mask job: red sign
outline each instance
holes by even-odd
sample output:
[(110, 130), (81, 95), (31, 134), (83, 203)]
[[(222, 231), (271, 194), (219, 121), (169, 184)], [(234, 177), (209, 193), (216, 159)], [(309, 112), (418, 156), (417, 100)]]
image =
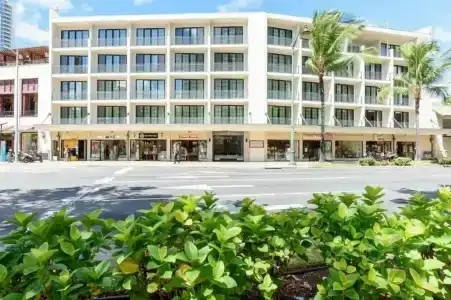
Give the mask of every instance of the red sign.
[[(321, 135), (303, 135), (303, 140), (321, 140)], [(330, 134), (325, 134), (324, 136), (325, 140), (332, 140), (332, 135)]]
[(179, 138), (182, 139), (197, 139), (198, 137), (198, 135), (192, 134), (190, 135), (179, 135)]

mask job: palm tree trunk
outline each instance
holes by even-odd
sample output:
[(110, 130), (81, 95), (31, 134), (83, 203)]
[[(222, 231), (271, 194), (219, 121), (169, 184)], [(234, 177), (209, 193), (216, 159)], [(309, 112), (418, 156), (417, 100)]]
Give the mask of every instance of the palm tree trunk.
[(325, 160), (325, 102), (324, 83), (323, 74), (319, 74), (319, 88), (321, 105), (320, 114), (321, 135), (320, 146), (320, 151), (319, 162), (324, 162)]
[(421, 160), (420, 147), (420, 136), (419, 132), (420, 128), (420, 113), (419, 109), (420, 105), (420, 98), (416, 98), (415, 101), (415, 127), (416, 131), (415, 150), (415, 160)]

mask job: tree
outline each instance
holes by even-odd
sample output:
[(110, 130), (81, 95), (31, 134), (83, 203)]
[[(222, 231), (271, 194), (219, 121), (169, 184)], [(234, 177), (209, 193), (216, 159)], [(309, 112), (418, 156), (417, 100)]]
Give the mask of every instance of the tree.
[(451, 66), (451, 59), (450, 50), (440, 54), (440, 49), (437, 43), (433, 41), (431, 42), (417, 41), (404, 44), (400, 47), (401, 54), (405, 59), (407, 66), (407, 72), (402, 74), (396, 74), (394, 77), (394, 88), (386, 87), (380, 90), (379, 98), (384, 98), (390, 95), (412, 95), (415, 100), (415, 127), (416, 131), (415, 160), (421, 160), (419, 127), (420, 117), (420, 104), (424, 93), (428, 93), (434, 96), (445, 98), (447, 97), (447, 87), (440, 85), (446, 72)]
[(324, 162), (325, 158), (325, 105), (324, 82), (324, 77), (328, 72), (339, 71), (343, 70), (355, 58), (351, 55), (346, 55), (342, 53), (342, 47), (346, 41), (355, 39), (364, 27), (363, 22), (355, 19), (344, 18), (344, 13), (337, 11), (316, 11), (313, 17), (311, 36), (312, 36), (310, 47), (312, 51), (312, 56), (307, 60), (306, 64), (314, 73), (318, 75), (319, 81), (319, 87), (321, 106), (320, 112), (321, 116), (320, 125), (321, 125), (320, 162)]

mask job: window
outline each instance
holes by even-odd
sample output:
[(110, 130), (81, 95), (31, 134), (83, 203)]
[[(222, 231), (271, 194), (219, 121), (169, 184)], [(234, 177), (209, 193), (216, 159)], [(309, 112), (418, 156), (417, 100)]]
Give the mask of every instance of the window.
[(242, 53), (215, 53), (214, 56), (214, 61), (215, 71), (243, 71), (244, 69), (244, 54)]
[(365, 86), (365, 103), (368, 104), (379, 104), (378, 95), (379, 91), (379, 87), (371, 86)]
[(403, 112), (395, 111), (394, 114), (394, 121), (395, 119), (394, 126), (396, 128), (409, 128), (409, 113), (407, 112)]
[(71, 56), (63, 55), (61, 56), (60, 57), (60, 69), (59, 69), (61, 73), (87, 73), (88, 57), (86, 56)]
[(61, 47), (65, 48), (66, 47), (88, 47), (89, 31), (87, 30), (62, 30), (61, 33)]
[(292, 30), (283, 29), (279, 28), (272, 27), (268, 27), (268, 44), (277, 45), (287, 46), (291, 46), (292, 42)]
[(202, 79), (175, 79), (175, 98), (178, 99), (203, 99), (204, 97), (204, 80)]
[(214, 27), (213, 31), (214, 33), (214, 39), (213, 39), (215, 44), (242, 44), (243, 42), (243, 27), (241, 26), (232, 26), (230, 27)]
[(98, 71), (101, 72), (126, 72), (127, 70), (127, 56), (125, 55), (109, 55), (99, 54), (98, 57)]
[(87, 112), (87, 107), (61, 107), (60, 110), (60, 123), (63, 124), (82, 124), (86, 122)]
[(174, 120), (176, 124), (195, 124), (204, 123), (204, 106), (202, 105), (176, 105), (175, 108), (175, 118)]
[(380, 64), (366, 64), (365, 67), (365, 78), (368, 79), (381, 80), (382, 78), (382, 65)]
[(268, 82), (267, 88), (268, 96), (267, 94), (268, 99), (290, 99), (292, 98), (291, 85), (291, 81), (269, 79)]
[(141, 124), (164, 124), (165, 122), (165, 106), (157, 106), (140, 105), (136, 106), (136, 123)]
[(175, 66), (175, 70), (173, 71), (194, 72), (200, 72), (204, 71), (204, 54), (192, 53), (176, 53), (174, 57)]
[(184, 28), (176, 28), (175, 31), (175, 43), (178, 44), (203, 44), (204, 42), (204, 28), (202, 27), (186, 27)]
[(14, 80), (0, 80), (0, 93), (3, 94), (7, 94), (14, 93)]
[(382, 111), (376, 110), (366, 110), (365, 112), (365, 116), (366, 120), (365, 121), (366, 127), (382, 127)]
[(320, 121), (320, 112), (319, 108), (304, 107), (303, 110), (303, 120), (306, 124), (307, 125), (319, 125)]
[(60, 90), (61, 94), (60, 100), (86, 100), (87, 98), (87, 90), (88, 90), (86, 81), (65, 81), (61, 82)]
[(350, 109), (337, 109), (339, 108), (335, 109), (335, 115), (336, 121), (335, 119), (336, 126), (343, 126), (345, 127), (354, 126), (354, 110)]
[(290, 55), (286, 55), (269, 53), (268, 56), (268, 71), (270, 72), (274, 72), (291, 73), (292, 71), (292, 58)]
[(244, 98), (244, 79), (214, 79), (214, 97), (217, 99), (240, 99)]
[(163, 80), (145, 80), (140, 79), (136, 80), (136, 99), (164, 99), (165, 97), (165, 81)]
[(122, 99), (126, 99), (127, 97), (127, 83), (124, 79), (124, 81), (116, 80), (98, 80), (97, 83), (97, 94), (98, 100), (107, 100)]
[(404, 74), (408, 72), (408, 70), (407, 66), (404, 66), (394, 65), (394, 72), (396, 75), (400, 75)]
[(286, 106), (268, 106), (268, 116), (271, 122), (271, 124), (283, 124), (288, 125), (286, 124), (291, 124), (291, 111), (290, 107)]
[(390, 54), (389, 50), (392, 49), (393, 49), (394, 57), (401, 57), (400, 47), (399, 45), (395, 45), (391, 44), (381, 43), (381, 56), (389, 56)]
[(136, 54), (136, 71), (139, 72), (165, 72), (165, 55), (163, 54)]
[(127, 30), (125, 29), (99, 29), (98, 34), (98, 46), (125, 46), (127, 43)]
[(97, 123), (100, 124), (121, 124), (125, 123), (126, 117), (126, 107), (124, 106), (98, 106), (97, 109)]
[(350, 103), (354, 102), (354, 86), (352, 85), (336, 84), (335, 87), (335, 101), (337, 102), (341, 102)]
[(214, 108), (214, 123), (217, 124), (243, 124), (244, 122), (244, 106), (240, 105), (215, 105)]
[(320, 100), (319, 93), (319, 84), (314, 82), (302, 82), (303, 94), (303, 100), (312, 101), (318, 101)]
[(165, 45), (165, 29), (163, 28), (137, 28), (136, 31), (136, 44), (139, 46), (164, 45)]

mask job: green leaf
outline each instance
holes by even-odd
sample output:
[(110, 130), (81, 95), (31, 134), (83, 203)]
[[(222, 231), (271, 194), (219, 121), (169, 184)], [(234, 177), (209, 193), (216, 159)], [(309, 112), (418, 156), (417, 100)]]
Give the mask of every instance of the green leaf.
[(336, 291), (343, 291), (344, 289), (344, 288), (340, 282), (333, 282), (333, 290)]
[(368, 273), (368, 280), (372, 282), (375, 282), (376, 280), (377, 274), (374, 268), (370, 268), (369, 272)]
[(406, 273), (404, 270), (396, 269), (388, 269), (388, 279), (389, 283), (400, 284), (402, 284), (404, 281), (406, 277)]
[(165, 206), (161, 208), (161, 211), (165, 213), (170, 213), (172, 210), (174, 206), (174, 202), (169, 202), (169, 203), (165, 205)]
[(152, 294), (156, 292), (159, 288), (158, 284), (153, 282), (153, 283), (148, 284), (146, 289), (149, 294)]
[(409, 271), (413, 279), (418, 286), (422, 288), (430, 291), (434, 293), (439, 293), (440, 291), (437, 286), (434, 285), (422, 279), (419, 273), (415, 270), (411, 268), (409, 268)]
[(412, 277), (412, 278), (418, 286), (421, 286), (423, 282), (420, 275), (419, 275), (417, 271), (411, 268), (409, 268), (409, 271)]
[(185, 243), (184, 247), (185, 253), (188, 258), (188, 259), (192, 260), (196, 260), (198, 257), (198, 251), (197, 247), (191, 242), (189, 241)]
[(132, 274), (137, 273), (139, 269), (139, 265), (131, 258), (127, 258), (120, 264), (119, 265), (119, 269), (125, 274)]
[(389, 282), (390, 287), (392, 288), (395, 293), (399, 293), (400, 291), (400, 286), (394, 283)]
[(345, 296), (350, 299), (359, 300), (360, 298), (359, 299), (359, 294), (357, 293), (355, 289), (349, 289), (345, 291)]
[(110, 263), (108, 260), (104, 260), (106, 261), (103, 261), (95, 267), (95, 271), (97, 275), (98, 278), (102, 277), (109, 269), (111, 264)]
[(237, 283), (236, 282), (232, 277), (228, 276), (225, 276), (218, 279), (217, 278), (217, 282), (221, 283), (223, 286), (229, 289), (237, 287)]
[(425, 230), (425, 226), (421, 221), (416, 219), (411, 219), (413, 220), (407, 221), (407, 223), (405, 232), (405, 236), (408, 238), (424, 234)]
[(81, 232), (81, 238), (84, 240), (86, 240), (90, 238), (93, 234), (93, 232), (87, 231), (83, 232)]
[(187, 281), (190, 285), (193, 285), (195, 281), (196, 281), (200, 274), (200, 270), (194, 269), (192, 269), (185, 272), (185, 277)]
[(440, 269), (444, 267), (446, 264), (442, 262), (441, 261), (434, 258), (435, 259), (428, 259), (424, 260), (424, 264), (422, 269), (427, 271), (430, 270)]
[(2, 298), (2, 300), (21, 300), (23, 299), (23, 295), (19, 293), (13, 293), (9, 294)]
[(185, 221), (188, 217), (188, 213), (178, 210), (174, 212), (174, 216), (178, 222), (182, 223), (186, 222)]
[(225, 267), (223, 262), (222, 261), (218, 261), (213, 267), (213, 277), (216, 279), (221, 278), (224, 273)]
[(356, 272), (356, 267), (352, 266), (348, 266), (346, 269), (347, 274), (348, 273), (352, 273)]
[(338, 215), (341, 219), (345, 219), (347, 217), (348, 213), (348, 208), (344, 203), (340, 203), (338, 207)]
[(63, 252), (70, 256), (73, 256), (75, 254), (75, 250), (73, 245), (71, 243), (67, 242), (61, 242), (60, 245)]
[(229, 229), (228, 229), (225, 235), (225, 240), (228, 240), (233, 238), (241, 233), (242, 229), (239, 227), (233, 227)]
[(163, 279), (171, 279), (173, 273), (171, 272), (173, 271), (167, 270), (163, 272), (164, 273), (160, 275), (160, 278)]
[(71, 226), (70, 231), (70, 237), (72, 241), (77, 241), (79, 238), (80, 240), (81, 234), (79, 230), (76, 226)]
[(71, 275), (68, 270), (64, 270), (60, 273), (59, 278), (59, 279), (63, 285), (66, 285), (69, 280), (71, 276)]
[(0, 264), (0, 283), (2, 283), (5, 279), (8, 273), (8, 272), (5, 266)]
[(343, 258), (339, 261), (335, 261), (333, 264), (333, 265), (335, 269), (343, 271), (346, 270), (347, 266), (347, 262)]
[(269, 245), (265, 244), (262, 246), (257, 248), (259, 251), (265, 253), (269, 251), (268, 246)]
[(130, 278), (126, 280), (122, 285), (122, 287), (126, 290), (131, 290), (131, 287), (132, 279)]
[(203, 293), (203, 296), (207, 297), (208, 296), (212, 294), (213, 292), (213, 290), (209, 288), (206, 288)]

